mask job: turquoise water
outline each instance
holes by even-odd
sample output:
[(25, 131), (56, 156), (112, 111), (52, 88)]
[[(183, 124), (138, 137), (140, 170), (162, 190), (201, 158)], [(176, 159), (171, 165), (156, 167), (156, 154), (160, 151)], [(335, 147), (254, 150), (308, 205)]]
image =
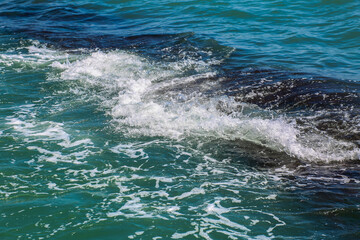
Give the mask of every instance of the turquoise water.
[(360, 104), (359, 1), (353, 1), (109, 1), (1, 1), (0, 7), (0, 239), (358, 239), (360, 214)]

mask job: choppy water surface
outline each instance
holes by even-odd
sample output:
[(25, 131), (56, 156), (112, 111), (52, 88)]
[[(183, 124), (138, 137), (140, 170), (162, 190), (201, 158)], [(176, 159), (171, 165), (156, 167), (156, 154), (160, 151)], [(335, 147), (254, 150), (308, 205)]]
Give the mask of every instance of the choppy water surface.
[(0, 175), (0, 239), (310, 239), (359, 239), (360, 199), (360, 154), (359, 17), (357, 1), (318, 1), (310, 3), (301, 1), (155, 1), (60, 1), (56, 3), (35, 1), (3, 1), (0, 5)]

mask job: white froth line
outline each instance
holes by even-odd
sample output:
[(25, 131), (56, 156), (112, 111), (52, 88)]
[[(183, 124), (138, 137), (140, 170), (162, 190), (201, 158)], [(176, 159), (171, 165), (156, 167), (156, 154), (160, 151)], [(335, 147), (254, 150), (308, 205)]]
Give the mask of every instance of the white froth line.
[(215, 225), (215, 226), (224, 225), (228, 226), (229, 227), (241, 230), (245, 232), (250, 232), (251, 230), (244, 226), (237, 223), (231, 221), (227, 218), (221, 215), (217, 215), (217, 216), (219, 219), (218, 220), (210, 218), (203, 218), (203, 220), (207, 223), (211, 223)]
[(271, 194), (265, 197), (258, 197), (254, 200), (276, 200), (277, 196), (276, 194)]
[(131, 158), (136, 158), (147, 159), (149, 158), (147, 153), (142, 149), (138, 149), (134, 144), (120, 144), (112, 148), (110, 148), (110, 152), (111, 151), (118, 154), (122, 153)]
[(192, 195), (196, 195), (203, 194), (201, 195), (205, 194), (205, 190), (201, 188), (193, 188), (191, 191), (184, 193), (178, 196), (169, 198), (171, 200), (180, 200), (188, 197)]
[(242, 209), (238, 211), (256, 212), (262, 214), (267, 215), (271, 217), (276, 221), (279, 223), (276, 223), (273, 227), (269, 227), (267, 230), (267, 231), (270, 235), (272, 231), (276, 228), (281, 226), (285, 226), (286, 224), (286, 223), (273, 214), (271, 213), (263, 212), (259, 210), (249, 209)]
[(48, 188), (54, 190), (65, 190), (56, 186), (58, 185), (55, 183), (54, 183), (51, 182), (47, 184)]
[(76, 160), (71, 159), (71, 155), (77, 157), (77, 159), (84, 159), (88, 155), (89, 151), (85, 150), (81, 152), (74, 153), (67, 156), (63, 156), (61, 152), (57, 151), (49, 151), (45, 149), (39, 147), (33, 146), (28, 146), (27, 149), (31, 150), (35, 150), (44, 155), (39, 156), (38, 160), (41, 162), (41, 161), (52, 162), (52, 163), (63, 162), (77, 164), (83, 164), (87, 162), (85, 161), (83, 162)]
[(199, 232), (199, 227), (197, 226), (195, 226), (195, 230), (186, 232), (184, 233), (174, 233), (171, 237), (171, 238), (176, 239), (183, 239), (183, 238), (188, 236), (190, 235), (197, 234), (195, 233)]
[(160, 177), (152, 177), (152, 180), (153, 178), (156, 182), (155, 187), (158, 188), (159, 188), (159, 183), (161, 182), (168, 183), (172, 183), (173, 181), (173, 179), (172, 178)]

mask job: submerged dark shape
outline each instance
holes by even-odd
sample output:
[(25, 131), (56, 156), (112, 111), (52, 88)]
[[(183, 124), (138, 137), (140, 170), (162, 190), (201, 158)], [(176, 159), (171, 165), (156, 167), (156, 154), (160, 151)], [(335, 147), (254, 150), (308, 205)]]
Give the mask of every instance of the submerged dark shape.
[(320, 76), (313, 74), (297, 72), (288, 72), (271, 69), (251, 69), (237, 72), (232, 72), (223, 77), (221, 87), (224, 94), (234, 97), (237, 101), (251, 103), (266, 109), (275, 111), (296, 118), (297, 123), (310, 131), (315, 129), (320, 132), (324, 132), (338, 139), (350, 140), (360, 146), (360, 127), (358, 123), (360, 122), (360, 88), (359, 83), (340, 80), (332, 78)]

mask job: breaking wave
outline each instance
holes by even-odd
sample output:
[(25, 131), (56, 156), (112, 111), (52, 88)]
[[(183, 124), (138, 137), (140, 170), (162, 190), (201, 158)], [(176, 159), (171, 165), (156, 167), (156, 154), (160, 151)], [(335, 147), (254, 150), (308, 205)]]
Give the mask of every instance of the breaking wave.
[[(219, 69), (222, 60), (211, 58), (211, 52), (205, 52), (209, 56), (205, 60), (191, 53), (182, 52), (182, 56), (177, 56), (176, 60), (169, 61), (148, 57), (135, 52), (116, 49), (107, 51), (97, 50), (88, 50), (79, 54), (63, 53), (62, 58), (51, 62), (51, 66), (59, 73), (49, 76), (49, 80), (71, 82), (69, 91), (82, 96), (85, 94), (87, 99), (97, 99), (100, 108), (105, 109), (118, 131), (130, 135), (161, 136), (175, 139), (196, 138), (200, 141), (211, 139), (239, 140), (241, 144), (252, 143), (273, 150), (285, 153), (290, 156), (301, 160), (325, 162), (351, 160), (359, 160), (360, 150), (355, 141), (346, 141), (318, 128), (319, 120), (307, 121), (307, 125), (301, 123), (306, 119), (312, 119), (321, 118), (320, 111), (306, 115), (289, 114), (285, 111), (278, 111), (286, 95), (282, 89), (282, 85), (286, 85), (286, 81), (280, 81), (284, 74), (270, 85), (266, 80), (276, 77), (280, 73), (272, 71), (262, 71), (262, 80), (263, 86), (246, 84), (246, 81), (255, 81), (253, 70), (243, 71), (241, 76), (236, 79), (232, 79)], [(297, 105), (307, 100), (301, 96), (310, 96), (290, 87), (286, 93), (298, 99), (290, 104)], [(290, 82), (294, 84), (301, 81), (298, 78)], [(352, 123), (353, 131), (357, 131), (358, 127)], [(41, 50), (43, 54), (47, 54), (51, 50)], [(272, 107), (263, 107), (265, 103)], [(322, 98), (326, 99), (327, 95), (323, 94)], [(165, 47), (162, 51), (169, 52)], [(231, 84), (225, 85), (231, 79)], [(303, 79), (304, 85), (308, 79)], [(316, 96), (322, 94), (318, 92)]]

